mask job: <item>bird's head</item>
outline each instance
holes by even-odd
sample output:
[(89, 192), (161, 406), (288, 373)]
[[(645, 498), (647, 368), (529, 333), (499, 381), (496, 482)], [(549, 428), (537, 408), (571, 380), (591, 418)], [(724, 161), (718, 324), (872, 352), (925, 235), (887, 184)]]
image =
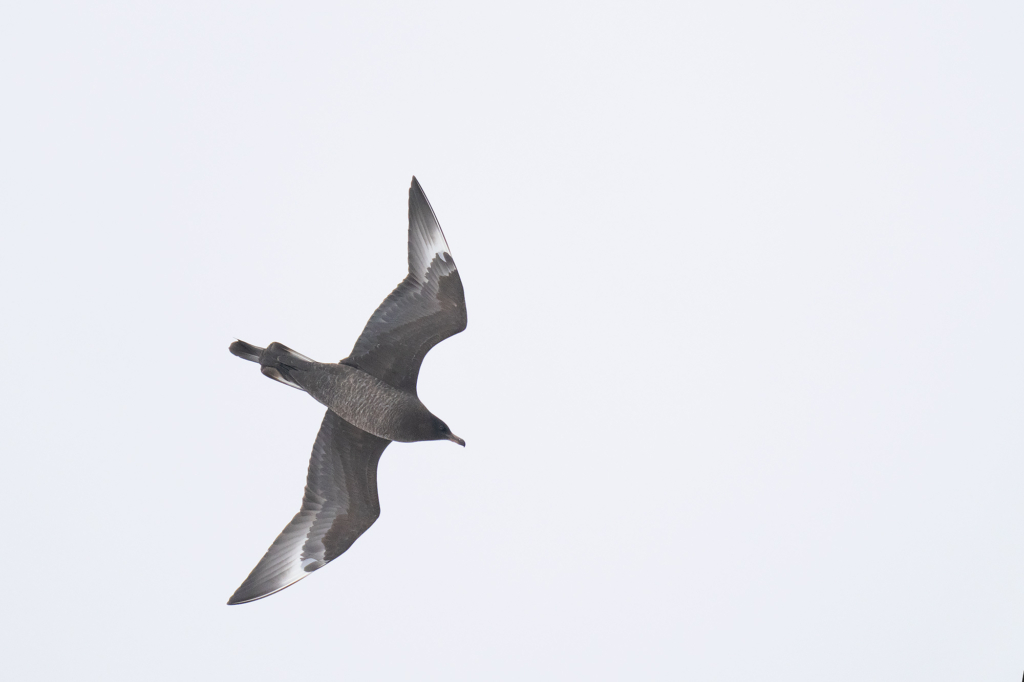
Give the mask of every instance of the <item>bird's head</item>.
[(435, 417), (434, 420), (434, 440), (438, 440), (445, 439), (453, 442), (465, 447), (465, 441), (452, 433), (449, 427), (441, 420)]

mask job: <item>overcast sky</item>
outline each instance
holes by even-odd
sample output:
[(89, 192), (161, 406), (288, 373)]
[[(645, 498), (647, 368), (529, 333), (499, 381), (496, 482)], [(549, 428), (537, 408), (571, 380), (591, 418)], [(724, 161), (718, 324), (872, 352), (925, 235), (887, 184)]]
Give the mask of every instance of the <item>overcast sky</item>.
[[(3, 383), (0, 389), (0, 508), (5, 516), (0, 678), (24, 680), (344, 680), (1019, 680), (1024, 660), (1024, 4), (974, 2), (454, 3), (9, 3), (0, 13), (0, 189)], [(308, 457), (324, 408), (227, 353), (230, 341), (282, 342), (323, 362), (344, 358), (373, 309), (406, 273), (406, 196), (415, 173), (434, 206), (464, 281), (470, 326), (429, 354), (418, 382), (423, 401), (469, 443), (392, 444), (379, 465), (381, 519), (338, 561), (272, 598), (233, 608), (224, 604), (299, 507)]]

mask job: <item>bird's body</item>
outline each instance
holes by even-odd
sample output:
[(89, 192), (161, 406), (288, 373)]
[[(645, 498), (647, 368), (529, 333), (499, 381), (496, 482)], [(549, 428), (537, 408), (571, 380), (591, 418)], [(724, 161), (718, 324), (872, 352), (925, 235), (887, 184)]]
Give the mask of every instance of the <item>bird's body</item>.
[(400, 442), (413, 442), (432, 439), (433, 432), (431, 420), (433, 416), (416, 395), (393, 387), (358, 369), (340, 363), (336, 365), (321, 366), (326, 370), (315, 375), (313, 389), (308, 391), (316, 399), (351, 424), (378, 437)]
[(413, 392), (396, 388), (354, 366), (344, 363), (322, 363), (313, 361), (278, 343), (273, 343), (265, 350), (240, 341), (236, 341), (229, 349), (241, 357), (256, 356), (264, 374), (276, 380), (304, 391), (344, 420), (362, 430), (389, 441), (412, 442), (432, 439), (434, 417)]
[(409, 274), (372, 315), (349, 357), (338, 363), (319, 363), (276, 342), (263, 349), (241, 341), (230, 344), (232, 354), (260, 364), (263, 375), (305, 392), (328, 408), (313, 448), (302, 508), (227, 603), (234, 604), (256, 600), (287, 587), (342, 554), (380, 515), (375, 474), (380, 455), (391, 441), (408, 442), (445, 439), (466, 445), (417, 398), (416, 381), (422, 360), (434, 345), (466, 328), (466, 310), (461, 280), (440, 227), (418, 182), (413, 177), (409, 206)]

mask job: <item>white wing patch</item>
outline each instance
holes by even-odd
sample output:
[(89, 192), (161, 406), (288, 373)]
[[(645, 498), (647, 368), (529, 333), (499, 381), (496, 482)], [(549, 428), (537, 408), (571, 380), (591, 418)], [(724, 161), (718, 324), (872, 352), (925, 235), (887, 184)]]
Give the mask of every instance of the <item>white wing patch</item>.
[(410, 190), (409, 213), (409, 272), (421, 282), (425, 279), (428, 270), (435, 257), (439, 257), (444, 262), (448, 262), (451, 257), (450, 250), (432, 208), (417, 180), (414, 178)]

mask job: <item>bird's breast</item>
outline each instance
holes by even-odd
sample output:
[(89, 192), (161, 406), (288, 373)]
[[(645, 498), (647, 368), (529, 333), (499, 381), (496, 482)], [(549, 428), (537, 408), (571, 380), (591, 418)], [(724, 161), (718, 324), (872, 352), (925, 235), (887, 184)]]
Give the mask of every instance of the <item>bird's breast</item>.
[(326, 365), (308, 391), (312, 396), (342, 418), (353, 425), (376, 436), (390, 440), (407, 442), (411, 439), (407, 433), (410, 420), (426, 409), (415, 395), (397, 389), (358, 369), (341, 364), (335, 365)]

